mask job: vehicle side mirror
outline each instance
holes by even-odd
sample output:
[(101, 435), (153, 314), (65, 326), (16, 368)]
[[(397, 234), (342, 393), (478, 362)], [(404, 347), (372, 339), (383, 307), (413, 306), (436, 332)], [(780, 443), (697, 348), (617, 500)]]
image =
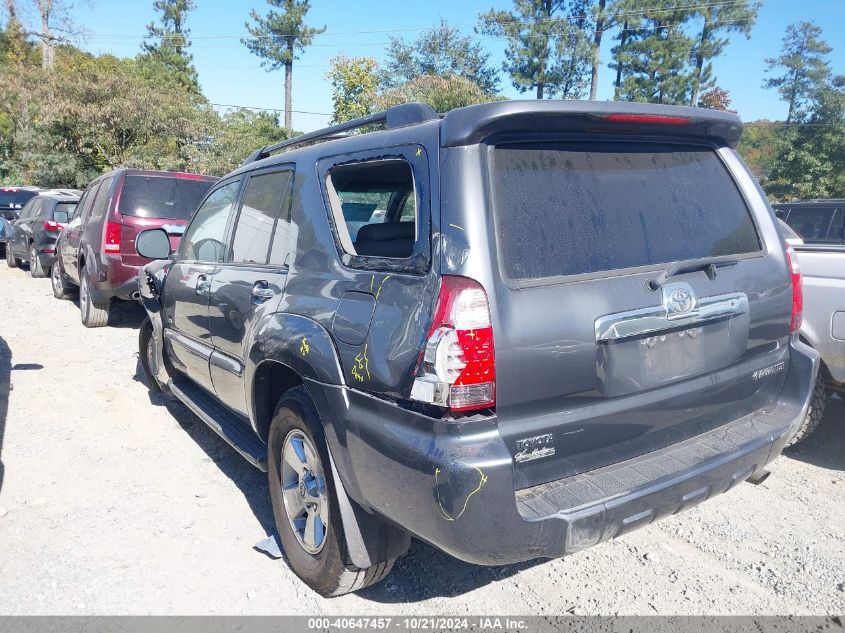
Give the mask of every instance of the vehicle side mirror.
[(136, 249), (139, 255), (146, 258), (156, 260), (167, 259), (171, 253), (169, 237), (166, 231), (162, 229), (151, 229), (139, 233), (136, 239)]

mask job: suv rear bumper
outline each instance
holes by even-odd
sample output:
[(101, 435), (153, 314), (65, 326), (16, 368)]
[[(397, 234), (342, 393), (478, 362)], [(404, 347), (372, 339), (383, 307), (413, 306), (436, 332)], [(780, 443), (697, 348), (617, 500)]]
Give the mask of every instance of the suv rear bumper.
[(779, 399), (773, 406), (681, 443), (598, 470), (515, 492), (511, 455), (491, 419), (454, 424), (441, 422), (345, 387), (305, 382), (322, 415), (331, 452), (347, 494), (365, 510), (374, 512), (457, 558), (475, 564), (495, 565), (569, 554), (688, 508), (761, 472), (782, 450), (806, 414), (820, 358), (810, 347), (792, 341), (789, 367)]
[(119, 255), (101, 255), (99, 261), (91, 293), (96, 303), (105, 302), (113, 298), (128, 300), (132, 299), (133, 294), (138, 291), (138, 273), (141, 267), (123, 263)]

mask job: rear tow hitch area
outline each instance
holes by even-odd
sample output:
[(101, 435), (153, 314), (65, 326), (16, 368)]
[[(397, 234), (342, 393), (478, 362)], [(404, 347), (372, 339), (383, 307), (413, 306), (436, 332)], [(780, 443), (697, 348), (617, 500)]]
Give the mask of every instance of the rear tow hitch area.
[(747, 479), (748, 482), (755, 485), (760, 485), (770, 476), (771, 472), (768, 470), (762, 470), (755, 474), (754, 474)]

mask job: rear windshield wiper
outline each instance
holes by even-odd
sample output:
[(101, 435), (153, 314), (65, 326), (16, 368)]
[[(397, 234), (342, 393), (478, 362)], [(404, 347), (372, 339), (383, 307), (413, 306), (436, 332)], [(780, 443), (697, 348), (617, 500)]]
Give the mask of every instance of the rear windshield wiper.
[(703, 270), (711, 281), (715, 279), (718, 267), (730, 266), (738, 263), (738, 260), (721, 256), (717, 257), (703, 258), (693, 260), (688, 260), (672, 263), (659, 275), (646, 283), (651, 290), (656, 290), (663, 286), (668, 279), (679, 274)]

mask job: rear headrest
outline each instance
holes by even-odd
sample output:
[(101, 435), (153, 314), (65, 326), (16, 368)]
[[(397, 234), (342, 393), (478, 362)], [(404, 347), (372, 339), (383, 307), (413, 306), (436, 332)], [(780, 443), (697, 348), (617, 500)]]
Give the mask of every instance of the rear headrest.
[(362, 226), (357, 233), (356, 242), (371, 241), (380, 241), (400, 239), (408, 239), (413, 240), (415, 237), (415, 222), (390, 222), (388, 223), (373, 223)]

